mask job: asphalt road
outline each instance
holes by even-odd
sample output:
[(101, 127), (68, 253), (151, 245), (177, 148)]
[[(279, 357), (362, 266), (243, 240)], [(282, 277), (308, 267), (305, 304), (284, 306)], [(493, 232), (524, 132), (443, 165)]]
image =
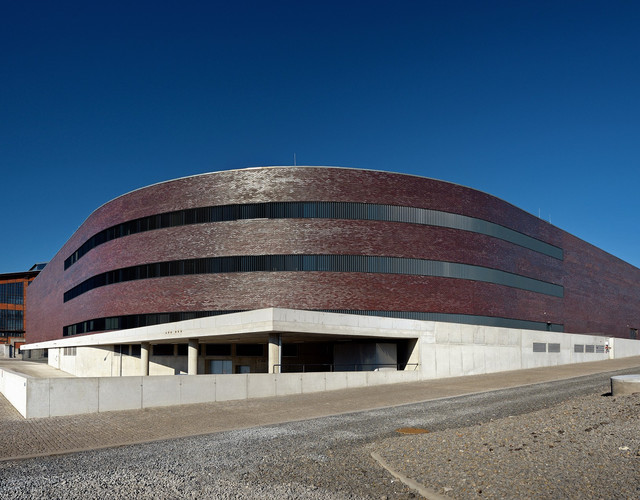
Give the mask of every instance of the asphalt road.
[[(403, 499), (416, 497), (416, 493), (394, 478), (370, 457), (370, 444), (397, 435), (397, 428), (416, 427), (434, 431), (467, 426), (542, 409), (574, 397), (607, 392), (612, 372), (485, 393), (269, 426), (57, 456), (0, 462), (0, 498), (58, 498), (62, 499), (121, 498), (373, 498)], [(638, 372), (632, 369), (614, 373), (619, 374)]]

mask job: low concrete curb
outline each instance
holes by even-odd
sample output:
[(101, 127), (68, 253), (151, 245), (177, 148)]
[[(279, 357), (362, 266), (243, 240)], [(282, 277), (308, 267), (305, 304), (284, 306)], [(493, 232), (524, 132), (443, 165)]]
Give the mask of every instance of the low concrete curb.
[(611, 377), (611, 388), (612, 396), (627, 395), (629, 394), (640, 393), (640, 374), (632, 374), (630, 375), (623, 375)]
[(410, 478), (389, 467), (382, 457), (377, 452), (372, 452), (371, 455), (382, 467), (399, 480), (410, 488), (416, 491), (421, 495), (428, 500), (447, 500), (448, 498), (424, 486)]

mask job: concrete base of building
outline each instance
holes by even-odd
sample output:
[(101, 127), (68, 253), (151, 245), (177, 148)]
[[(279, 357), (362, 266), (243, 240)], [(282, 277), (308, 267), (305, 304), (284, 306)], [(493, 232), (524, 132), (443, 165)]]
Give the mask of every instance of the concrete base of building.
[[(282, 309), (265, 309), (177, 323), (71, 338), (25, 346), (26, 349), (47, 349), (49, 365), (80, 378), (62, 379), (32, 379), (10, 372), (0, 380), (0, 389), (25, 418), (40, 417), (288, 395), (526, 369), (570, 364), (640, 355), (640, 341), (593, 335), (582, 335), (425, 321), (408, 320)], [(339, 355), (342, 363), (354, 361), (349, 370), (339, 371), (335, 365), (319, 373), (282, 373), (282, 344), (288, 342), (323, 342), (334, 347), (334, 357)], [(250, 373), (204, 374), (207, 367), (206, 349), (198, 349), (198, 343), (239, 343), (244, 342), (262, 343), (266, 346), (264, 359), (254, 364), (238, 364), (237, 368), (247, 369)], [(387, 361), (397, 354), (398, 345), (403, 349), (402, 359), (390, 370)], [(365, 345), (376, 362), (359, 365)], [(162, 355), (149, 354), (149, 344), (163, 344)], [(134, 352), (132, 346), (137, 344), (142, 348)]]

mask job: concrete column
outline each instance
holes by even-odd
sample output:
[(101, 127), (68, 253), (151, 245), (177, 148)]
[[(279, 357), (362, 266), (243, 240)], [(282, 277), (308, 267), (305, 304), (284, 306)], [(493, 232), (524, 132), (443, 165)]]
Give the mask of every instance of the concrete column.
[(146, 342), (141, 342), (141, 362), (140, 360), (141, 367), (141, 376), (149, 376), (149, 359), (150, 343)]
[(277, 333), (277, 334), (269, 334), (268, 355), (268, 359), (269, 373), (281, 373), (280, 366), (274, 366), (281, 364), (281, 348), (282, 344), (281, 339), (281, 334)]
[(199, 343), (198, 339), (189, 339), (188, 346), (188, 375), (197, 375), (198, 359), (198, 349)]
[(607, 344), (609, 348), (608, 351), (609, 359), (615, 359), (614, 344), (615, 338), (608, 338)]

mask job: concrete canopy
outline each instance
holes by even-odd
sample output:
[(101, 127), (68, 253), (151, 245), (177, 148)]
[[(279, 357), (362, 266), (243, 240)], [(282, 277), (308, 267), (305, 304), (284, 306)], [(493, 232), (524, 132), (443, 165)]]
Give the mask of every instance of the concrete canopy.
[(201, 342), (231, 341), (238, 342), (266, 342), (270, 334), (280, 334), (290, 342), (296, 342), (314, 340), (327, 340), (332, 337), (346, 340), (354, 338), (415, 339), (428, 330), (429, 322), (414, 320), (332, 313), (276, 308), (266, 308), (256, 310), (136, 328), (86, 335), (24, 345), (25, 350), (67, 347), (114, 345), (146, 342), (155, 344), (188, 342), (189, 339), (197, 339)]

